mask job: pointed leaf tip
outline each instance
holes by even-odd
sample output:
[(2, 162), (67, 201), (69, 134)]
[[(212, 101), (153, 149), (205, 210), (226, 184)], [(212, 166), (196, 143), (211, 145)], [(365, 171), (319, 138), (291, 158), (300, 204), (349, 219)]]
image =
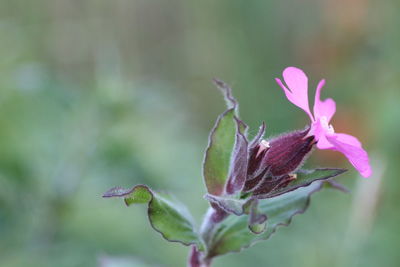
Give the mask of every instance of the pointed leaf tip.
[(347, 171), (346, 169), (336, 168), (316, 168), (318, 169), (308, 170), (302, 169), (297, 171), (295, 175), (296, 178), (290, 182), (287, 186), (279, 188), (268, 193), (261, 195), (257, 195), (256, 198), (261, 199), (275, 197), (289, 192), (295, 190), (299, 188), (308, 186), (315, 181), (322, 180), (326, 180), (337, 176)]
[(326, 180), (324, 184), (326, 187), (338, 190), (344, 193), (350, 193), (351, 191), (346, 187), (340, 183), (332, 179), (328, 179), (330, 180)]
[(121, 187), (115, 187), (108, 190), (108, 191), (104, 193), (102, 197), (105, 198), (116, 197), (120, 197), (128, 194), (131, 193), (131, 189), (128, 190)]
[(228, 109), (232, 109), (231, 108), (235, 109), (236, 114), (236, 116), (238, 112), (237, 110), (238, 106), (238, 102), (237, 101), (233, 96), (231, 87), (227, 84), (221, 80), (214, 78), (213, 81), (214, 83), (217, 87), (222, 93), (226, 102)]
[(249, 150), (256, 148), (256, 147), (261, 141), (264, 136), (266, 128), (266, 126), (265, 122), (262, 122), (261, 127), (260, 125), (259, 130), (258, 132), (251, 142), (250, 142), (249, 146)]

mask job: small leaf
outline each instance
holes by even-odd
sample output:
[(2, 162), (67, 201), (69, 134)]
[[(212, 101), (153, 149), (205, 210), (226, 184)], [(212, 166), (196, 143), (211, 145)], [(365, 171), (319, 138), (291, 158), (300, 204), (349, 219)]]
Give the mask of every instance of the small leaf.
[(198, 248), (203, 249), (202, 243), (193, 226), (191, 216), (185, 206), (173, 199), (168, 195), (154, 192), (144, 185), (138, 185), (130, 189), (124, 189), (119, 187), (113, 188), (106, 192), (103, 197), (123, 197), (127, 206), (133, 204), (148, 203), (148, 218), (153, 228), (158, 232), (167, 240), (171, 242), (178, 242), (187, 245), (196, 245)]
[(262, 233), (257, 235), (252, 233), (248, 228), (248, 215), (236, 216), (230, 216), (218, 225), (216, 232), (211, 244), (208, 257), (213, 257), (231, 252), (237, 252), (245, 248), (250, 246), (259, 241), (268, 239), (276, 230), (278, 226), (283, 225), (287, 226), (291, 222), (293, 215), (304, 213), (309, 204), (311, 194), (318, 191), (322, 188), (322, 181), (317, 181), (306, 187), (303, 187), (291, 192), (271, 198), (260, 200), (258, 209), (261, 214), (265, 214), (268, 218), (266, 230)]
[(219, 117), (209, 137), (209, 144), (205, 156), (203, 167), (203, 173), (208, 193), (214, 195), (220, 195), (223, 193), (230, 167), (231, 155), (235, 141), (236, 127), (234, 120), (234, 109), (229, 109)]
[[(205, 155), (203, 166), (203, 174), (208, 193), (214, 195), (220, 195), (224, 192), (225, 184), (229, 174), (230, 169), (231, 157), (235, 142), (238, 125), (238, 121), (237, 117), (238, 113), (238, 103), (233, 97), (231, 88), (220, 80), (214, 79), (214, 82), (222, 92), (226, 101), (228, 109), (219, 116), (210, 134), (208, 146)], [(240, 127), (244, 127), (241, 124)]]
[(304, 187), (309, 185), (313, 182), (319, 180), (325, 180), (339, 175), (347, 171), (346, 169), (328, 168), (319, 168), (321, 169), (307, 170), (299, 170), (296, 174), (296, 178), (292, 181), (286, 186), (272, 191), (263, 195), (258, 195), (254, 197), (261, 199), (274, 197), (282, 194), (298, 189), (296, 188)]

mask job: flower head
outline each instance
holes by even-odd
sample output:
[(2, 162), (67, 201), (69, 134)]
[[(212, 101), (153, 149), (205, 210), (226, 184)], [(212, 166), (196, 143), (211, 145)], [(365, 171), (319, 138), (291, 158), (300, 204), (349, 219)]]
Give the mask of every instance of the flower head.
[(244, 188), (246, 192), (251, 191), (254, 195), (258, 195), (270, 192), (272, 190), (287, 186), (287, 183), (293, 180), (293, 172), (299, 168), (305, 160), (315, 144), (314, 137), (309, 135), (307, 138), (308, 129), (291, 132), (271, 139), (269, 141), (263, 140), (255, 147), (249, 151), (249, 161), (247, 173), (247, 177)]
[(283, 90), (288, 100), (305, 111), (311, 120), (310, 130), (307, 136), (313, 136), (317, 142), (318, 149), (327, 149), (336, 150), (344, 154), (351, 163), (363, 177), (369, 177), (372, 172), (369, 161), (367, 152), (363, 149), (359, 140), (355, 137), (347, 134), (339, 133), (335, 133), (333, 126), (329, 124), (336, 110), (336, 104), (333, 99), (329, 98), (321, 101), (320, 96), (322, 88), (325, 84), (325, 80), (321, 80), (317, 86), (313, 110), (312, 114), (309, 108), (308, 97), (308, 78), (302, 70), (294, 67), (288, 67), (283, 72), (283, 77), (287, 87), (282, 82), (280, 79), (276, 78), (276, 81)]

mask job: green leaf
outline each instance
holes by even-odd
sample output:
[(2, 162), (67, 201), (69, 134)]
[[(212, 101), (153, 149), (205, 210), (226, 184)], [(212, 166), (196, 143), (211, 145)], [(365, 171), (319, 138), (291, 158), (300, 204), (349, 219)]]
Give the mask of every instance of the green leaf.
[(276, 230), (278, 226), (282, 225), (286, 226), (291, 222), (293, 215), (304, 213), (309, 204), (311, 194), (321, 189), (323, 181), (317, 181), (306, 187), (303, 187), (291, 192), (271, 198), (260, 200), (258, 206), (259, 214), (265, 214), (268, 218), (267, 223), (267, 227), (263, 233), (257, 235), (251, 232), (248, 227), (248, 215), (236, 216), (230, 216), (218, 225), (210, 247), (208, 257), (213, 257), (231, 252), (237, 252), (259, 241), (268, 239)]
[(235, 109), (229, 109), (219, 117), (209, 137), (209, 144), (207, 149), (203, 166), (203, 173), (208, 193), (215, 195), (222, 195), (224, 188), (229, 172), (231, 157), (231, 155), (235, 141), (236, 129), (236, 124), (234, 119), (235, 113)]
[(346, 169), (330, 168), (318, 168), (320, 169), (306, 170), (300, 170), (295, 174), (296, 178), (285, 187), (280, 188), (263, 195), (259, 195), (256, 197), (261, 199), (265, 198), (269, 198), (277, 196), (297, 189), (297, 188), (304, 187), (309, 185), (313, 182), (319, 180), (325, 180), (339, 175), (347, 171)]
[(248, 141), (246, 135), (247, 125), (239, 119), (238, 103), (232, 94), (232, 89), (226, 83), (214, 78), (214, 82), (223, 94), (228, 108), (224, 113), (219, 116), (215, 125), (211, 132), (209, 139), (209, 143), (205, 155), (205, 159), (203, 165), (203, 174), (208, 193), (211, 195), (218, 196), (223, 194), (225, 189), (227, 194), (233, 194), (241, 190), (244, 185), (247, 171)]
[(178, 202), (168, 195), (155, 192), (144, 185), (138, 185), (130, 189), (124, 189), (119, 187), (113, 188), (106, 192), (102, 197), (119, 197), (123, 198), (127, 206), (134, 204), (148, 203), (148, 217), (152, 227), (158, 232), (167, 240), (171, 242), (178, 242), (187, 245), (196, 245), (199, 249), (203, 249), (202, 243), (193, 225), (191, 216), (185, 206)]

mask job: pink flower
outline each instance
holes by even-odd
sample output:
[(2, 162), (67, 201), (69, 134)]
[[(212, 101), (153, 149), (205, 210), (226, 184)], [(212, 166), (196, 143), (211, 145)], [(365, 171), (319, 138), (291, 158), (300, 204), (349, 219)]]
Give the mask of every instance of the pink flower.
[(334, 128), (329, 123), (336, 110), (336, 105), (333, 99), (329, 98), (322, 101), (320, 99), (320, 95), (322, 88), (325, 84), (325, 80), (321, 80), (317, 86), (313, 110), (313, 114), (310, 112), (308, 100), (308, 78), (302, 70), (294, 67), (288, 67), (283, 72), (283, 77), (287, 87), (282, 82), (280, 79), (276, 78), (276, 81), (283, 90), (288, 100), (305, 111), (311, 119), (310, 131), (307, 136), (314, 136), (317, 142), (317, 147), (320, 149), (327, 149), (336, 150), (344, 154), (350, 162), (359, 172), (364, 177), (369, 177), (372, 172), (369, 162), (368, 155), (357, 138), (347, 134), (339, 133), (335, 133)]

